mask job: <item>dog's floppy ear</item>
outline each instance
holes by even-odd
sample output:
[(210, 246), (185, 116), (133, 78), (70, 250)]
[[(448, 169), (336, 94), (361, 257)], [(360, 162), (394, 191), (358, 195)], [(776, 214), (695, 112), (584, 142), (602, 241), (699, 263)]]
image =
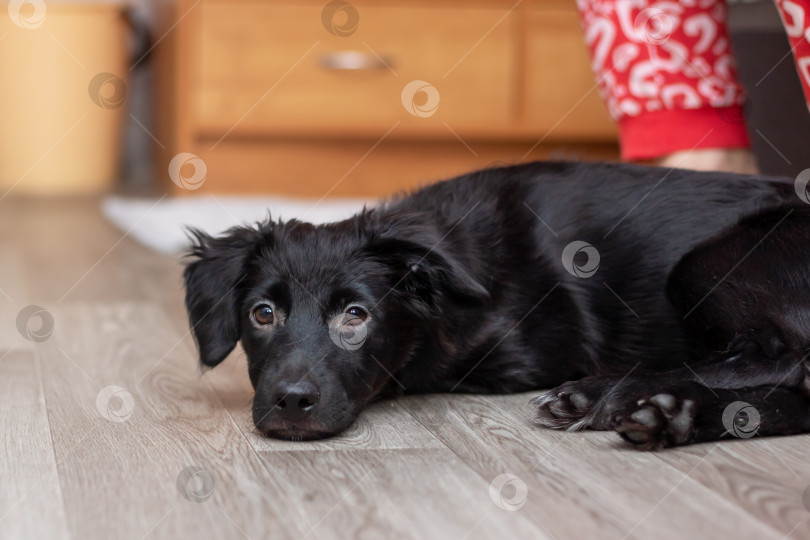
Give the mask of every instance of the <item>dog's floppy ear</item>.
[(239, 286), (245, 276), (246, 266), (253, 254), (261, 238), (257, 230), (245, 227), (238, 227), (229, 230), (224, 236), (214, 237), (195, 229), (188, 229), (193, 243), (188, 255), (194, 259), (185, 267), (184, 275), (186, 294), (185, 301), (191, 329), (198, 347), (201, 365), (215, 367), (233, 350), (240, 336), (240, 321), (238, 307)]
[(449, 250), (451, 240), (441, 236), (435, 228), (416, 215), (405, 215), (393, 219), (377, 221), (375, 228), (383, 224), (384, 229), (374, 232), (366, 247), (368, 253), (391, 268), (392, 287), (416, 298), (423, 307), (437, 307), (436, 295), (444, 295), (457, 302), (469, 304), (481, 304), (490, 300), (490, 293)]

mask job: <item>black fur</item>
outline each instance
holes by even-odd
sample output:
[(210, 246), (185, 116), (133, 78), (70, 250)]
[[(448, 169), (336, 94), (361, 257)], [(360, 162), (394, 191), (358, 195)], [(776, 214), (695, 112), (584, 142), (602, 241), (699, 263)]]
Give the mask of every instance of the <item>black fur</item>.
[[(557, 428), (615, 429), (638, 447), (651, 448), (731, 437), (737, 426), (758, 427), (760, 434), (785, 434), (810, 430), (809, 402), (805, 382), (805, 356), (810, 350), (810, 211), (794, 193), (793, 184), (776, 179), (613, 164), (535, 163), (476, 172), (427, 187), (342, 222), (320, 226), (290, 220), (234, 228), (218, 239), (194, 231), (193, 261), (186, 268), (187, 307), (203, 365), (216, 366), (241, 341), (248, 357), (250, 378), (255, 389), (254, 420), (259, 429), (275, 437), (306, 439), (332, 435), (348, 427), (366, 403), (380, 396), (405, 392), (469, 392), (506, 393), (559, 386), (535, 399), (540, 424)], [(732, 402), (747, 402), (760, 414), (756, 424), (746, 411), (728, 416)], [(259, 324), (251, 310), (265, 307), (273, 312), (272, 324)], [(575, 253), (565, 248), (577, 241), (593, 246)]]

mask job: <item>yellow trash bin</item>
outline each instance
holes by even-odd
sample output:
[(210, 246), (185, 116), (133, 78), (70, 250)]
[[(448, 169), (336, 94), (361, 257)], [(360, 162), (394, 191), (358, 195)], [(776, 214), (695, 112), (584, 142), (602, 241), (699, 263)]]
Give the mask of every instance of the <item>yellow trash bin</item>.
[(123, 119), (127, 109), (127, 84), (129, 69), (128, 41), (129, 36), (124, 3), (46, 3), (41, 0), (13, 0), (7, 3), (0, 3), (0, 197), (7, 193), (72, 194), (98, 192), (110, 188), (118, 173)]

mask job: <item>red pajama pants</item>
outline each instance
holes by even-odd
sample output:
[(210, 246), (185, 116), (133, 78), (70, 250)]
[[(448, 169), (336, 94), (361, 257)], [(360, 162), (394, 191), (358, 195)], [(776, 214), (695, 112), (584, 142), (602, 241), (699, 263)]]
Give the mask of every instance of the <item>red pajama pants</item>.
[[(738, 83), (726, 25), (726, 5), (724, 0), (576, 0), (598, 85), (610, 113), (618, 125), (623, 159), (637, 160), (658, 158), (679, 150), (699, 148), (748, 148), (750, 144), (743, 120), (743, 90)], [(776, 0), (792, 48), (797, 69), (810, 107), (810, 0)]]

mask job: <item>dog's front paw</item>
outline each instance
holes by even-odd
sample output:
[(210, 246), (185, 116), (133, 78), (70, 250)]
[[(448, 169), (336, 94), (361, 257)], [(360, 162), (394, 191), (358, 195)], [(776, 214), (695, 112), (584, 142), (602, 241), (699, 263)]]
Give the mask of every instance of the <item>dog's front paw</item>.
[(680, 400), (670, 393), (659, 393), (646, 400), (639, 400), (637, 406), (615, 415), (613, 421), (614, 429), (626, 440), (641, 450), (652, 450), (660, 448), (685, 444), (691, 441), (694, 435), (695, 413), (696, 408), (695, 401), (688, 399)]
[(531, 401), (532, 405), (537, 408), (537, 423), (543, 426), (558, 429), (578, 430), (586, 428), (590, 425), (587, 418), (594, 404), (592, 399), (583, 391), (577, 388), (577, 383), (567, 383), (538, 396)]

